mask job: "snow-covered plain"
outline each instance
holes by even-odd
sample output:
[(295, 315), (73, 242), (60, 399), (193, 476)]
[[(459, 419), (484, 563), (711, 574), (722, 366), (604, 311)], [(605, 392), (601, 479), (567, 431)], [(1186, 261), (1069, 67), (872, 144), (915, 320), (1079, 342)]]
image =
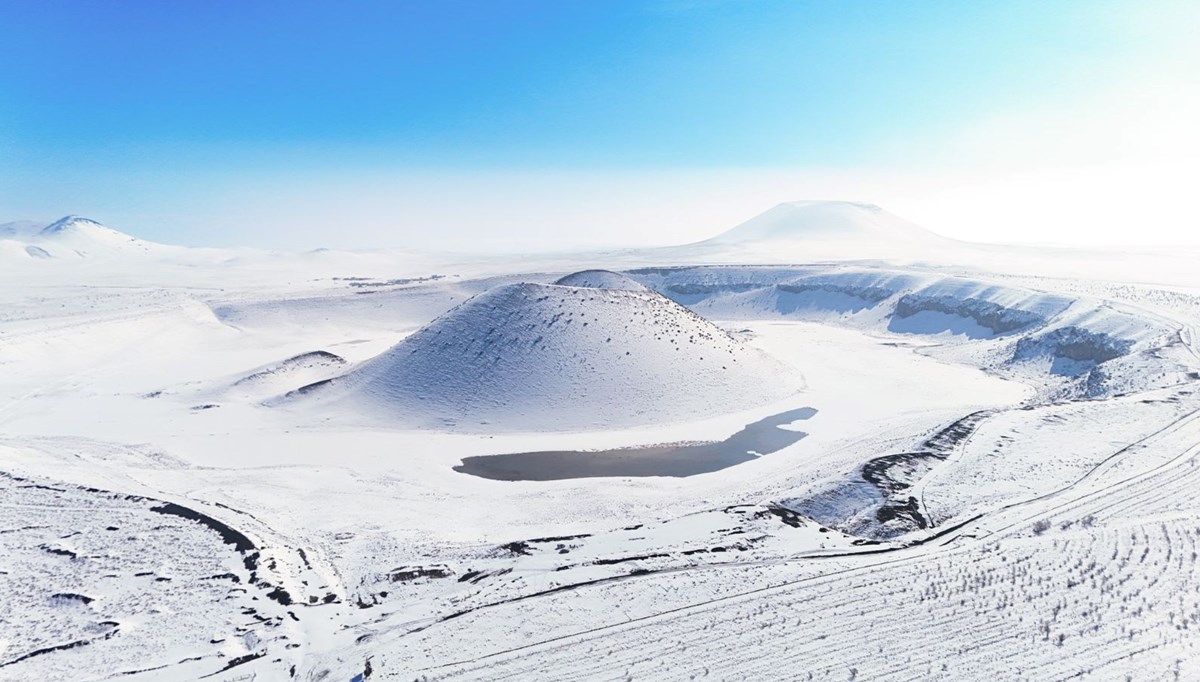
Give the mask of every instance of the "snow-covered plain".
[[(868, 204), (796, 201), (697, 245), (620, 252), (508, 256), (323, 251), (291, 253), (186, 248), (143, 242), (84, 218), (0, 227), (0, 680), (55, 679), (949, 679), (1200, 679), (1200, 583), (1196, 574), (1200, 515), (1200, 274), (1183, 265), (1197, 254), (1143, 251), (1133, 255), (961, 244), (929, 233)], [(527, 480), (476, 476), (462, 463), (519, 452), (569, 472), (572, 459), (642, 458), (631, 475)], [(646, 457), (706, 451), (729, 438), (737, 456), (693, 475), (647, 475)], [(769, 445), (746, 447), (747, 426), (762, 422)]]

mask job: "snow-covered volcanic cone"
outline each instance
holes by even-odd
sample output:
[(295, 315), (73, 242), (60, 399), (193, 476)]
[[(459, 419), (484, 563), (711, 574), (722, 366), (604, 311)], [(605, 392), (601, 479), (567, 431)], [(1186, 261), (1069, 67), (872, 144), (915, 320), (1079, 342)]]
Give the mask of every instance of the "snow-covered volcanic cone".
[(521, 283), (496, 287), (461, 304), (385, 352), (340, 378), (293, 392), (284, 402), (292, 405), (319, 404), (323, 413), (342, 408), (396, 426), (472, 431), (581, 430), (691, 421), (744, 410), (780, 400), (801, 390), (804, 378), (793, 368), (733, 338), (713, 324), (658, 294), (645, 291)]
[(938, 236), (873, 204), (842, 201), (796, 201), (781, 204), (703, 243), (736, 243), (804, 240), (808, 241), (879, 240), (917, 242), (940, 240)]
[(954, 263), (963, 244), (928, 231), (873, 204), (843, 201), (795, 201), (781, 204), (725, 232), (704, 241), (664, 249), (665, 258), (688, 262), (719, 263), (779, 262), (792, 263), (819, 260), (853, 260), (876, 259), (927, 260), (934, 254), (943, 254)]
[(54, 256), (65, 255), (76, 257), (87, 257), (97, 255), (111, 255), (137, 253), (145, 253), (164, 248), (160, 245), (144, 241), (110, 228), (90, 219), (72, 215), (63, 218), (47, 226), (29, 237), (29, 241), (40, 249)]
[(627, 276), (607, 270), (594, 269), (577, 272), (564, 276), (553, 283), (557, 285), (578, 287), (649, 292), (649, 288)]

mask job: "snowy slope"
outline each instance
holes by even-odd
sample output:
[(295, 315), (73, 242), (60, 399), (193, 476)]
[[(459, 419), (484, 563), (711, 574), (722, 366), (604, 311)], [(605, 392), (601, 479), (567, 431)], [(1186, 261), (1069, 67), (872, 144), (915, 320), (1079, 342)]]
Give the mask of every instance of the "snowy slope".
[(295, 393), (285, 402), (293, 404), (338, 402), (371, 412), (390, 425), (481, 431), (566, 430), (690, 421), (745, 410), (783, 399), (800, 391), (804, 381), (796, 370), (744, 345), (710, 323), (656, 293), (523, 283), (496, 287), (450, 311), (382, 355), (334, 381)]

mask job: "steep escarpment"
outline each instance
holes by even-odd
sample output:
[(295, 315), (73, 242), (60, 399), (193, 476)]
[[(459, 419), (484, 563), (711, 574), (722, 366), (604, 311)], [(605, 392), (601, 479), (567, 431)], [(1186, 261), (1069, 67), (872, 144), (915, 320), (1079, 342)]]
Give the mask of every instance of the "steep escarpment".
[(868, 331), (936, 339), (936, 345), (921, 351), (974, 365), (1041, 386), (1043, 395), (1054, 398), (1093, 397), (1178, 383), (1187, 375), (1189, 357), (1178, 341), (1178, 330), (1154, 315), (1094, 299), (1049, 293), (982, 279), (858, 266), (759, 267), (694, 266), (632, 270), (628, 274), (676, 301), (712, 319), (757, 319), (777, 317), (836, 324)]
[(957, 277), (935, 281), (900, 296), (897, 301), (889, 325), (889, 330), (904, 333), (937, 333), (948, 331), (970, 338), (993, 338), (1040, 327), (1069, 307), (1072, 302), (1070, 298), (1026, 290), (1018, 287), (1004, 286)]

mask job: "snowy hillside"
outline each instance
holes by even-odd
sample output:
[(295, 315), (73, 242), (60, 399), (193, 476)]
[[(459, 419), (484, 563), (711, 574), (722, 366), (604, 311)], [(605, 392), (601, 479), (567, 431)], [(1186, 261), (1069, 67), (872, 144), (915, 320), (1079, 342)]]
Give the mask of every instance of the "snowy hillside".
[(93, 220), (77, 216), (67, 216), (36, 231), (14, 232), (11, 237), (27, 243), (31, 257), (39, 252), (50, 258), (88, 258), (92, 257), (137, 254), (147, 254), (171, 248), (138, 239), (103, 225)]
[(447, 313), (379, 357), (333, 381), (298, 391), (286, 401), (290, 405), (320, 403), (319, 411), (328, 412), (331, 401), (371, 412), (383, 423), (395, 426), (477, 430), (573, 430), (690, 421), (749, 409), (788, 398), (804, 385), (798, 371), (740, 343), (712, 324), (658, 294), (627, 290), (524, 283), (496, 287)]

